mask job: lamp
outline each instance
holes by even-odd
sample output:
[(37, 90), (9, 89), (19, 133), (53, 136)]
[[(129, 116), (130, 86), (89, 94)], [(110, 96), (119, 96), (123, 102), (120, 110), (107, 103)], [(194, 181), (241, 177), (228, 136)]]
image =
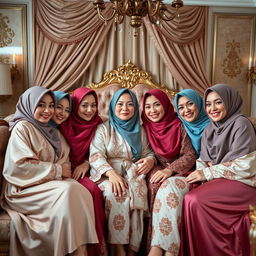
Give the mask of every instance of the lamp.
[(166, 13), (167, 8), (163, 1), (164, 0), (109, 0), (113, 5), (113, 10), (112, 14), (108, 17), (104, 17), (102, 12), (105, 8), (105, 4), (104, 0), (95, 0), (94, 2), (95, 8), (100, 18), (101, 19), (106, 22), (114, 18), (116, 23), (121, 24), (123, 21), (125, 15), (131, 17), (130, 24), (133, 28), (137, 28), (141, 26), (143, 17), (148, 16), (151, 23), (155, 24), (159, 24), (162, 20), (169, 21), (173, 19), (177, 16), (179, 8), (183, 6), (183, 0), (173, 0), (171, 6), (176, 9), (175, 13), (168, 17)]
[(14, 82), (15, 78), (18, 79), (19, 79), (20, 75), (20, 73), (18, 69), (18, 66), (16, 62), (16, 54), (13, 54), (12, 59), (12, 63), (10, 67), (11, 75), (11, 79), (12, 83)]
[(13, 94), (11, 78), (10, 67), (9, 65), (4, 63), (0, 63), (0, 100), (1, 102), (7, 99), (9, 94), (9, 96)]

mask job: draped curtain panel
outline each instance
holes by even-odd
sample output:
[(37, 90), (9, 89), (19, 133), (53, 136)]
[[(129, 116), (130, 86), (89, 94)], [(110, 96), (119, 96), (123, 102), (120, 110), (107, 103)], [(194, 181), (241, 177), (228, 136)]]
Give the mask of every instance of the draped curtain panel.
[[(34, 0), (35, 32), (35, 69), (34, 84), (57, 90), (67, 91), (81, 85), (99, 81), (103, 73), (119, 66), (130, 60), (141, 68), (152, 73), (154, 80), (167, 86), (172, 89), (177, 89), (176, 80), (182, 88), (193, 88), (202, 93), (209, 85), (205, 70), (206, 54), (206, 36), (208, 7), (186, 7), (181, 8), (179, 17), (170, 22), (163, 22), (161, 26), (151, 24), (148, 19), (144, 18), (145, 26), (140, 29), (137, 37), (133, 37), (133, 31), (126, 20), (123, 24), (116, 26), (113, 20), (106, 23), (100, 20), (97, 15), (92, 2), (77, 0), (64, 1), (60, 0)], [(112, 10), (111, 3), (107, 3), (105, 12), (108, 16)], [(171, 12), (171, 7), (167, 10)]]

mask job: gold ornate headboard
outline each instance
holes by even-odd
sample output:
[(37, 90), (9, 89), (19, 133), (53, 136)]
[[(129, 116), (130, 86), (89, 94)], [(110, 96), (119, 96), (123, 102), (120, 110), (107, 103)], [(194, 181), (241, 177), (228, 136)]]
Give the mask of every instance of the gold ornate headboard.
[(163, 85), (160, 85), (153, 81), (152, 77), (150, 73), (140, 69), (140, 68), (135, 65), (129, 60), (127, 63), (119, 67), (115, 70), (110, 71), (105, 73), (101, 82), (97, 83), (92, 83), (86, 86), (95, 90), (98, 96), (99, 102), (99, 112), (104, 119), (108, 117), (108, 108), (109, 102), (115, 92), (119, 89), (124, 88), (128, 88), (132, 90), (136, 95), (138, 99), (139, 103), (141, 102), (144, 92), (150, 89), (157, 88), (162, 90), (167, 93), (171, 101), (177, 92), (173, 90), (169, 89)]

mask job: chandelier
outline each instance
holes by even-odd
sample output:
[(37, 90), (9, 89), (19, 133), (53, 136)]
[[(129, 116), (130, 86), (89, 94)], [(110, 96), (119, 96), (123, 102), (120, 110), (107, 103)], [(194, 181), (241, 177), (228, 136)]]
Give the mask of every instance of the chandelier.
[(104, 17), (103, 12), (105, 8), (105, 4), (104, 0), (94, 0), (94, 4), (100, 18), (105, 22), (109, 21), (114, 18), (116, 23), (121, 24), (123, 21), (126, 15), (130, 17), (130, 23), (131, 27), (136, 28), (140, 27), (142, 23), (142, 17), (148, 16), (149, 20), (154, 24), (159, 24), (162, 20), (169, 21), (173, 19), (177, 16), (179, 8), (183, 6), (183, 0), (173, 0), (171, 6), (175, 8), (175, 12), (169, 16), (166, 14), (167, 8), (163, 1), (164, 0), (110, 0), (113, 6), (113, 10), (112, 14), (108, 17)]

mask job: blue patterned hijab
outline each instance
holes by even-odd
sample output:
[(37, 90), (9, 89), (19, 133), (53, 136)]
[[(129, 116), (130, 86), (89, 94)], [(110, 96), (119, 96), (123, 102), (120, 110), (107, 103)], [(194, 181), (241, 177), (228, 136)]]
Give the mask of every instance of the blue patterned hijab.
[[(200, 155), (201, 145), (201, 138), (204, 130), (207, 125), (209, 124), (210, 120), (205, 112), (204, 107), (203, 100), (201, 96), (195, 91), (191, 89), (185, 89), (175, 95), (174, 102), (175, 108), (178, 114), (178, 116), (182, 122), (192, 142), (193, 147), (195, 150), (198, 156)], [(179, 114), (178, 111), (178, 98), (183, 96), (187, 98), (193, 102), (197, 107), (199, 111), (199, 113), (196, 119), (192, 122), (185, 121)]]
[[(70, 106), (70, 114), (71, 112), (71, 107), (72, 103), (71, 98), (69, 94), (62, 91), (53, 91), (55, 98), (56, 104), (57, 106), (58, 102), (64, 98), (67, 98), (69, 102)], [(57, 124), (52, 120), (50, 120), (49, 122), (49, 126), (50, 124), (51, 126), (56, 128), (59, 125)]]
[[(109, 117), (110, 123), (115, 130), (124, 138), (131, 148), (134, 160), (135, 161), (139, 160), (141, 156), (142, 150), (141, 136), (140, 123), (139, 107), (138, 102), (136, 96), (133, 92), (128, 89), (119, 89), (113, 96), (112, 100), (110, 101), (109, 112)], [(120, 97), (120, 96), (125, 93), (129, 93), (131, 95), (135, 110), (134, 115), (133, 117), (126, 121), (119, 119), (115, 114), (115, 107), (117, 102)]]

